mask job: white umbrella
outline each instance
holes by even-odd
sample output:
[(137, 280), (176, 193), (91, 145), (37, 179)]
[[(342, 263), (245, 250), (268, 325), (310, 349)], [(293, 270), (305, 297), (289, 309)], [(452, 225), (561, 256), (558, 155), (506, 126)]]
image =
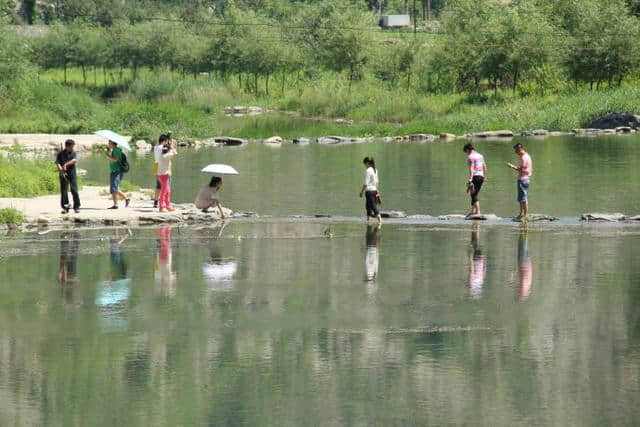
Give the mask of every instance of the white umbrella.
[(121, 135), (117, 133), (110, 130), (101, 130), (94, 132), (94, 134), (105, 138), (116, 143), (119, 147), (128, 151), (131, 151), (131, 148), (129, 144), (129, 138)]
[(239, 173), (232, 167), (228, 165), (222, 164), (210, 164), (202, 169), (201, 172), (212, 173), (227, 175), (238, 175)]

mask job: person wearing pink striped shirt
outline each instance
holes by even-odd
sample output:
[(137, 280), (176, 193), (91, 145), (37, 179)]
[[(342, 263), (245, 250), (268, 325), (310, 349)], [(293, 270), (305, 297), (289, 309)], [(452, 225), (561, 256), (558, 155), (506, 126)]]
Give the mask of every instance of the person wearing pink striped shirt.
[(467, 162), (468, 164), (469, 178), (467, 186), (467, 190), (470, 195), (472, 208), (468, 216), (480, 214), (480, 205), (478, 196), (482, 186), (486, 178), (487, 168), (483, 155), (477, 152), (471, 143), (467, 143), (463, 148), (463, 151), (468, 155)]
[(516, 153), (520, 158), (519, 166), (516, 166), (507, 162), (507, 166), (518, 172), (517, 187), (518, 200), (520, 204), (520, 213), (517, 218), (521, 219), (526, 218), (528, 211), (528, 191), (532, 174), (532, 161), (530, 156), (523, 148), (522, 144), (518, 143), (513, 146)]

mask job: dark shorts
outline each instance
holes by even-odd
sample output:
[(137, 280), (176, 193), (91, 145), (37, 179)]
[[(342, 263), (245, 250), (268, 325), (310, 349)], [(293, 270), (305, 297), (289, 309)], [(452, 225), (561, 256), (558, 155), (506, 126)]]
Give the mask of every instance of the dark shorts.
[(113, 194), (118, 192), (119, 190), (119, 186), (123, 175), (121, 171), (115, 171), (110, 173), (110, 193)]
[(366, 201), (365, 205), (368, 217), (378, 217), (379, 213), (376, 201), (376, 197), (377, 191), (365, 191), (365, 197)]
[(528, 180), (519, 180), (517, 181), (517, 185), (518, 201), (521, 202), (527, 202), (528, 200), (528, 191), (530, 184), (530, 180), (526, 179)]
[(481, 189), (484, 181), (484, 177), (482, 176), (472, 176), (472, 181), (474, 188), (473, 193), (472, 191), (470, 195), (471, 197), (471, 203), (472, 207), (476, 202), (480, 201), (478, 196)]

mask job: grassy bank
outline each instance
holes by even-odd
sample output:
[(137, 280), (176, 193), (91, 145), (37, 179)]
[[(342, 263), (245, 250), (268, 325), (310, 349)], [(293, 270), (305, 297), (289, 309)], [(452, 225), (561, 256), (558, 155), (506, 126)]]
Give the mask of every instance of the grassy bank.
[[(68, 85), (59, 83), (59, 71), (45, 73), (31, 86), (28, 97), (0, 106), (0, 132), (15, 133), (76, 133), (91, 132), (99, 128), (112, 128), (139, 138), (152, 139), (165, 130), (172, 130), (179, 138), (204, 138), (223, 134), (252, 138), (261, 138), (276, 135), (287, 137), (335, 134), (389, 136), (411, 133), (433, 133), (448, 132), (459, 134), (486, 130), (511, 129), (516, 131), (539, 128), (554, 130), (568, 130), (584, 126), (593, 119), (609, 112), (640, 111), (640, 89), (631, 86), (594, 91), (575, 88), (544, 96), (520, 96), (509, 91), (492, 92), (472, 97), (465, 94), (434, 95), (411, 90), (389, 88), (372, 79), (357, 82), (349, 89), (346, 79), (317, 78), (312, 85), (307, 82), (282, 90), (274, 83), (269, 95), (264, 92), (258, 96), (248, 95), (239, 87), (236, 80), (219, 81), (207, 76), (195, 79), (167, 72), (159, 73), (141, 72), (137, 79), (121, 85), (103, 85), (98, 78), (96, 85), (82, 86), (80, 70), (71, 70)], [(274, 109), (300, 112), (301, 117), (273, 114), (251, 117), (228, 117), (223, 114), (224, 107), (233, 105), (254, 105)], [(336, 118), (348, 119), (351, 123), (335, 123)]]
[(54, 193), (58, 191), (59, 183), (58, 175), (51, 161), (41, 160), (31, 160), (12, 155), (7, 159), (0, 159), (0, 197), (9, 197), (24, 198), (37, 196)]

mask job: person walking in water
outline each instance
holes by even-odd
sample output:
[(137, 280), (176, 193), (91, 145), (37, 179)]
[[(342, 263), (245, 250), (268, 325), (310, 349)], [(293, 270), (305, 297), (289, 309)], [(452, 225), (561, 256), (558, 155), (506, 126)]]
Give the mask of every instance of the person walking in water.
[(161, 186), (159, 198), (159, 212), (163, 212), (166, 210), (170, 212), (174, 210), (171, 205), (171, 194), (170, 181), (169, 181), (171, 174), (171, 158), (177, 154), (177, 152), (170, 140), (165, 142), (165, 144), (158, 162), (158, 176)]
[(364, 182), (360, 194), (361, 199), (365, 195), (366, 202), (365, 206), (367, 214), (367, 224), (370, 225), (371, 219), (375, 217), (377, 220), (377, 227), (379, 228), (382, 224), (382, 219), (377, 206), (380, 199), (378, 188), (379, 181), (375, 161), (372, 157), (366, 157), (362, 160), (365, 167)]
[(520, 219), (525, 219), (528, 213), (528, 191), (532, 174), (532, 160), (529, 154), (523, 148), (522, 144), (518, 143), (513, 146), (516, 154), (521, 158), (518, 167), (508, 162), (506, 166), (518, 172), (517, 185), (517, 197), (520, 204), (520, 213), (517, 218)]
[(73, 208), (76, 213), (78, 213), (80, 208), (80, 200), (78, 190), (76, 170), (77, 156), (74, 148), (75, 142), (71, 139), (65, 140), (65, 146), (63, 150), (59, 152), (56, 158), (56, 165), (58, 169), (60, 180), (62, 214), (68, 214), (70, 207), (69, 205), (68, 192), (70, 188), (73, 200)]
[(467, 160), (469, 173), (469, 178), (467, 188), (471, 198), (471, 212), (466, 216), (476, 215), (480, 215), (480, 205), (478, 195), (486, 178), (487, 168), (483, 155), (477, 152), (471, 143), (467, 143), (463, 148), (463, 150), (468, 156)]
[(108, 209), (118, 209), (118, 199), (125, 199), (125, 207), (129, 207), (130, 200), (124, 193), (119, 190), (119, 186), (121, 182), (124, 173), (122, 168), (123, 158), (123, 152), (114, 141), (108, 141), (108, 150), (106, 154), (110, 163), (110, 191), (113, 201), (113, 206)]
[(214, 207), (218, 208), (220, 215), (220, 219), (226, 219), (221, 205), (219, 201), (218, 193), (222, 187), (222, 178), (214, 175), (211, 179), (209, 184), (207, 184), (200, 190), (194, 203), (197, 209), (201, 209), (204, 213), (208, 213), (208, 209)]

